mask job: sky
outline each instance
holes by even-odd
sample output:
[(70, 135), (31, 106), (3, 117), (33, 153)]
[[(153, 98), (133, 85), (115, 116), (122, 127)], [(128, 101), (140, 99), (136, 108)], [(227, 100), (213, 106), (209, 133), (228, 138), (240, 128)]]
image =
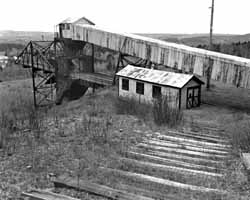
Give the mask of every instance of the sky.
[[(97, 26), (118, 30), (123, 32), (140, 33), (208, 33), (210, 24), (210, 15), (211, 11), (210, 8), (212, 0), (0, 0), (0, 30), (38, 31), (44, 31), (53, 32), (56, 24), (69, 17), (80, 17), (84, 16), (94, 22)], [(214, 23), (214, 33), (235, 34), (243, 34), (250, 33), (250, 28), (249, 24), (250, 14), (249, 10), (250, 6), (250, 0), (215, 0)]]

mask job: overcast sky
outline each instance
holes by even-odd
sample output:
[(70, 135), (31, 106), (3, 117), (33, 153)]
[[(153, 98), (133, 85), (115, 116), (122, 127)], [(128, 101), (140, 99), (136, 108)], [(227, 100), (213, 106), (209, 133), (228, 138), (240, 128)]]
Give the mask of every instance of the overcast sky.
[[(96, 25), (126, 32), (141, 33), (207, 33), (209, 32), (211, 0), (0, 0), (0, 30), (13, 30), (36, 31), (54, 31), (54, 26), (67, 17), (79, 17), (84, 16), (96, 23)], [(218, 33), (241, 34), (250, 33), (250, 27), (249, 23), (250, 17), (250, 0), (215, 0), (214, 28), (214, 32)]]

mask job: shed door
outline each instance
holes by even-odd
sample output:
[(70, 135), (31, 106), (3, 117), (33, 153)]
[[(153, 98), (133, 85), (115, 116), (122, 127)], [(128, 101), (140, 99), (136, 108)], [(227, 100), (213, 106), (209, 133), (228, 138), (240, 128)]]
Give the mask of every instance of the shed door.
[(195, 86), (197, 87), (191, 87), (187, 88), (187, 109), (188, 109), (200, 106), (200, 90), (201, 90), (200, 86)]

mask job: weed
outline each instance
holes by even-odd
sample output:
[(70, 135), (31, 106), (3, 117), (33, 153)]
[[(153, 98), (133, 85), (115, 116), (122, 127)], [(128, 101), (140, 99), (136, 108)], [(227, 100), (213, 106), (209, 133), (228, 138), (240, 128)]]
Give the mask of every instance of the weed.
[(175, 127), (180, 124), (183, 120), (183, 112), (179, 108), (173, 107), (169, 104), (170, 100), (168, 96), (163, 96), (165, 97), (158, 98), (154, 101), (153, 106), (153, 112), (154, 122), (159, 125), (163, 125), (165, 124), (169, 126), (170, 127)]
[(183, 120), (183, 111), (178, 108), (170, 107), (167, 95), (166, 97), (159, 98), (154, 101), (153, 105), (141, 103), (134, 99), (126, 99), (118, 98), (115, 102), (116, 113), (119, 114), (125, 114), (134, 115), (141, 119), (145, 120), (150, 119), (153, 117), (155, 124), (160, 125), (167, 125), (170, 127), (175, 127), (180, 124)]
[(6, 102), (5, 106), (1, 107), (0, 114), (0, 125), (1, 129), (0, 140), (0, 147), (8, 149), (9, 144), (13, 146), (15, 142), (15, 138), (16, 132), (21, 131), (27, 129), (31, 130), (37, 140), (41, 138), (42, 130), (44, 126), (44, 120), (46, 113), (40, 110), (36, 110), (33, 105), (31, 98), (27, 93), (21, 91), (15, 90), (3, 97), (2, 96), (2, 101)]
[(119, 114), (123, 114), (134, 115), (142, 119), (147, 119), (147, 118), (151, 112), (153, 106), (145, 104), (138, 101), (134, 99), (129, 99), (117, 98), (115, 101), (114, 99), (115, 103), (116, 113)]
[(236, 120), (236, 121), (228, 125), (228, 131), (231, 143), (234, 149), (238, 152), (239, 149), (244, 152), (249, 152), (250, 150), (250, 124), (249, 120)]

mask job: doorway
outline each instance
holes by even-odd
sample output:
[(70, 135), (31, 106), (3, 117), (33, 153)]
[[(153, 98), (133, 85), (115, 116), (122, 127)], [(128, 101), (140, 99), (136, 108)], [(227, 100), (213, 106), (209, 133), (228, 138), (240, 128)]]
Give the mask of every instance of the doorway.
[(187, 103), (186, 105), (187, 109), (193, 108), (195, 107), (199, 107), (200, 105), (201, 97), (200, 99), (201, 94), (200, 96), (201, 92), (201, 87), (199, 86), (194, 86), (196, 87), (191, 87), (187, 88)]

